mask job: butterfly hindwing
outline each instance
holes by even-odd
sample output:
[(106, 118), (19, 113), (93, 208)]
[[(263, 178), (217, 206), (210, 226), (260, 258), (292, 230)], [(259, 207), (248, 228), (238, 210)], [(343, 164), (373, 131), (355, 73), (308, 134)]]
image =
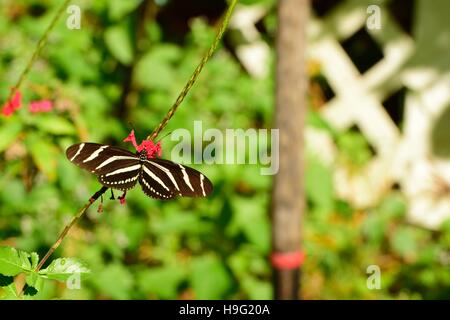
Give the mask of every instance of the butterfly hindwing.
[(141, 170), (142, 166), (140, 163), (130, 163), (129, 165), (121, 168), (116, 169), (110, 172), (98, 175), (98, 181), (104, 186), (125, 191), (130, 189), (134, 187), (138, 180), (141, 174)]
[(163, 159), (153, 158), (145, 162), (145, 167), (159, 177), (159, 178), (164, 184), (163, 188), (166, 187), (175, 195), (190, 197), (201, 197), (209, 195), (212, 192), (213, 188), (212, 184), (206, 176), (194, 169)]
[(145, 162), (142, 167), (141, 175), (139, 181), (143, 191), (147, 196), (154, 198), (167, 200), (172, 198), (178, 194), (174, 192), (173, 185), (169, 183), (167, 175), (162, 171), (155, 168), (155, 166), (150, 165), (149, 162)]

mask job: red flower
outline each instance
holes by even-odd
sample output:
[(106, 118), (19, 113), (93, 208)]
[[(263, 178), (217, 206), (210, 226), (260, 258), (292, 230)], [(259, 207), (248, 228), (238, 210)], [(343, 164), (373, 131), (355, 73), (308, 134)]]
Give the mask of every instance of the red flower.
[(53, 108), (53, 103), (49, 100), (39, 100), (41, 101), (36, 101), (30, 102), (29, 109), (30, 112), (35, 113), (44, 112), (48, 112), (52, 110)]
[(134, 131), (133, 129), (130, 134), (122, 141), (127, 142), (131, 142), (137, 151), (140, 152), (143, 150), (146, 150), (148, 159), (154, 158), (157, 154), (160, 158), (162, 154), (161, 143), (154, 144), (154, 142), (150, 140), (143, 140), (141, 144), (137, 145), (135, 136)]
[(154, 158), (156, 154), (157, 155), (158, 155), (160, 158), (162, 154), (161, 143), (159, 142), (156, 144), (152, 143), (154, 142), (150, 140), (145, 140), (138, 146), (137, 151), (139, 152), (145, 149), (147, 152), (147, 159)]
[(122, 141), (127, 142), (131, 142), (137, 151), (138, 146), (137, 145), (135, 136), (134, 131), (133, 129), (130, 134)]
[(126, 202), (125, 195), (126, 197), (126, 190), (122, 195), (118, 197), (119, 200), (121, 205), (124, 205)]
[(21, 91), (16, 91), (15, 94), (11, 100), (6, 102), (3, 106), (2, 109), (2, 114), (7, 117), (11, 116), (14, 112), (16, 110), (20, 108), (21, 106), (21, 102), (22, 96), (20, 92)]

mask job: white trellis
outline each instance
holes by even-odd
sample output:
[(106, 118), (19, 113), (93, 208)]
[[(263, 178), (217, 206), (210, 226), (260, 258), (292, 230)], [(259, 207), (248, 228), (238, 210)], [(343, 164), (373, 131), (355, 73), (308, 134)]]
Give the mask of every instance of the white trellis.
[[(382, 49), (384, 57), (370, 69), (361, 75), (338, 41), (348, 38), (365, 26), (368, 16), (365, 5), (356, 6), (354, 1), (346, 1), (336, 8), (323, 20), (313, 19), (310, 31), (310, 59), (318, 60), (331, 87), (336, 96), (323, 107), (323, 115), (332, 125), (339, 129), (346, 129), (356, 124), (378, 153), (368, 165), (357, 174), (342, 166), (337, 166), (334, 171), (338, 195), (357, 206), (364, 207), (374, 205), (397, 181), (409, 200), (409, 217), (411, 221), (436, 229), (445, 218), (450, 218), (450, 200), (433, 196), (434, 189), (430, 185), (432, 175), (450, 178), (450, 163), (432, 160), (430, 145), (431, 130), (437, 118), (450, 103), (450, 74), (434, 72), (432, 67), (416, 68), (407, 64), (418, 50), (417, 43), (399, 28), (394, 18), (390, 16), (389, 10), (381, 6), (381, 29), (366, 30)], [(381, 101), (403, 86), (409, 89), (405, 103), (403, 134), (397, 127), (387, 113)], [(419, 8), (436, 13), (433, 18), (446, 20), (445, 10), (439, 14), (439, 5), (422, 0), (417, 2)], [(415, 23), (416, 31), (428, 21), (419, 15)], [(314, 135), (311, 131), (308, 136)]]
[[(433, 126), (439, 116), (450, 103), (450, 23), (446, 16), (450, 9), (450, 2), (446, 0), (417, 0), (415, 9), (414, 38), (403, 32), (381, 0), (371, 2), (365, 1), (348, 0), (341, 3), (320, 19), (311, 17), (309, 33), (309, 59), (318, 62), (336, 97), (323, 106), (322, 115), (337, 129), (344, 130), (356, 125), (376, 151), (376, 155), (371, 162), (358, 172), (336, 163), (337, 152), (332, 139), (323, 132), (307, 127), (306, 141), (310, 148), (322, 157), (325, 163), (333, 167), (336, 193), (358, 207), (371, 207), (397, 183), (409, 201), (409, 220), (430, 228), (437, 228), (445, 218), (450, 218), (450, 196), (437, 198), (432, 176), (437, 175), (450, 183), (450, 162), (437, 159), (430, 152), (430, 137)], [(253, 25), (266, 11), (263, 6), (240, 6), (231, 27), (237, 29), (248, 42), (240, 49), (238, 57), (251, 74), (259, 77), (267, 72), (260, 67), (267, 66), (268, 51)], [(362, 75), (339, 43), (349, 38), (363, 27), (382, 50), (384, 57)], [(403, 87), (409, 89), (405, 101), (403, 120), (403, 133), (394, 123), (382, 104), (383, 100)], [(373, 4), (379, 5), (382, 28), (370, 30), (365, 25), (372, 12)], [(433, 64), (437, 61), (447, 61), (447, 71), (438, 70)], [(424, 58), (416, 58), (428, 50), (435, 54)], [(419, 60), (418, 64), (410, 63)]]

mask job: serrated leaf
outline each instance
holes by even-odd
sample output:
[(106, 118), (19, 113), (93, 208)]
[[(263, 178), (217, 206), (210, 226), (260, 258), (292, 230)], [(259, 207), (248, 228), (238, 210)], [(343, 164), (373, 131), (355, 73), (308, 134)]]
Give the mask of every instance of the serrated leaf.
[(22, 125), (20, 123), (16, 122), (12, 122), (8, 123), (4, 123), (0, 125), (0, 152), (1, 152), (8, 148), (8, 146), (16, 140), (22, 129)]
[(38, 293), (41, 289), (42, 291), (43, 281), (42, 277), (40, 277), (38, 273), (34, 272), (30, 272), (26, 277), (26, 283), (28, 286), (34, 288)]
[(75, 128), (73, 124), (67, 120), (61, 117), (54, 115), (42, 115), (37, 117), (35, 123), (36, 127), (41, 130), (53, 134), (60, 135), (67, 134), (71, 134), (75, 132)]
[(37, 253), (36, 252), (33, 252), (30, 254), (31, 258), (31, 269), (34, 270), (35, 270), (37, 266), (39, 261), (39, 257)]
[(14, 276), (22, 272), (26, 272), (31, 271), (31, 264), (28, 258), (29, 254), (23, 251), (17, 250), (11, 247), (0, 247), (0, 274), (7, 276)]
[(91, 272), (84, 264), (77, 260), (72, 258), (59, 258), (52, 261), (52, 263), (45, 269), (39, 271), (39, 275), (43, 276), (49, 279), (57, 280), (62, 281), (67, 281), (69, 277), (75, 274), (85, 275)]

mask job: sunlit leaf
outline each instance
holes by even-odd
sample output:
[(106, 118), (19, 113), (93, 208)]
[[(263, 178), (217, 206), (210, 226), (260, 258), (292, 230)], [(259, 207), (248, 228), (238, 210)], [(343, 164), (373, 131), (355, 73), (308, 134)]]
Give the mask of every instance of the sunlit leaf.
[(31, 264), (29, 258), (30, 255), (25, 251), (17, 250), (12, 247), (0, 247), (0, 274), (7, 276), (14, 276), (22, 272), (29, 271), (31, 270)]
[(65, 281), (74, 274), (78, 274), (82, 276), (91, 272), (84, 264), (77, 260), (72, 258), (59, 258), (52, 261), (50, 265), (46, 268), (39, 271), (39, 275), (43, 276), (47, 278), (61, 281)]

